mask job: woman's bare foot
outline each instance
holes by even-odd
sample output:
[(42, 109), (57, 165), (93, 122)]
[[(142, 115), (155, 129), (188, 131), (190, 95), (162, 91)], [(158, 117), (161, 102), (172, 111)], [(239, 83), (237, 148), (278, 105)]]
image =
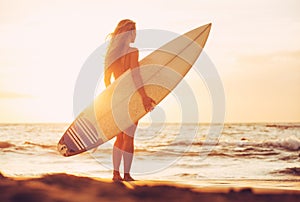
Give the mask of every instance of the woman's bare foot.
[(112, 180), (115, 181), (122, 181), (123, 180), (121, 176), (120, 175), (119, 171), (115, 171), (114, 169), (113, 173), (113, 177)]
[(123, 181), (135, 181), (130, 175), (129, 173), (125, 173), (124, 176)]

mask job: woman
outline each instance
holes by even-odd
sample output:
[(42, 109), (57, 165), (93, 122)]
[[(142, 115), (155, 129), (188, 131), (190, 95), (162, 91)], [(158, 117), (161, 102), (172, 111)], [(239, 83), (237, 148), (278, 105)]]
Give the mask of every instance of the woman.
[[(111, 84), (111, 78), (113, 73), (115, 79), (122, 75), (126, 70), (130, 69), (139, 68), (138, 58), (139, 52), (137, 48), (130, 47), (129, 44), (135, 42), (136, 32), (135, 22), (128, 19), (120, 21), (114, 31), (111, 35), (111, 39), (108, 48), (105, 59), (105, 77), (104, 79), (106, 87)], [(130, 170), (133, 157), (134, 147), (134, 134), (136, 127), (138, 123), (133, 126), (132, 134), (126, 134), (123, 132), (119, 133), (114, 144), (112, 159), (113, 157), (113, 165), (114, 169), (113, 174), (113, 180), (116, 181), (122, 180), (127, 181), (131, 181), (135, 180), (130, 176)], [(138, 91), (143, 99), (143, 103), (144, 107), (147, 112), (152, 110), (155, 103), (150, 97), (148, 97), (143, 87), (138, 89)], [(139, 74), (134, 74), (133, 78), (137, 86), (141, 86), (142, 82), (141, 78)], [(123, 157), (124, 167), (124, 179), (120, 175), (119, 168), (122, 157)]]

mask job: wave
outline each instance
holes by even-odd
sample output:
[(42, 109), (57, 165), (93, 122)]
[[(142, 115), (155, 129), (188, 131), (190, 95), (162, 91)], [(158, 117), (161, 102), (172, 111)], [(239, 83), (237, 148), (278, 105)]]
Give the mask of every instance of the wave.
[[(264, 151), (269, 148), (286, 149), (284, 150), (292, 151), (296, 151), (300, 150), (300, 139), (294, 136), (292, 136), (285, 138), (281, 138), (273, 140), (264, 141), (260, 142), (255, 142), (245, 139), (247, 138), (241, 139), (244, 141), (233, 142), (225, 141), (217, 143), (217, 145), (225, 147), (231, 147), (229, 146), (240, 147), (241, 149), (245, 148), (244, 151), (255, 150), (260, 150)], [(200, 143), (193, 143), (193, 145), (213, 145), (213, 143), (207, 143), (204, 142)]]
[(199, 175), (194, 173), (178, 173), (180, 174), (175, 174), (174, 176), (182, 178), (190, 178), (195, 179), (199, 177)]
[(12, 147), (15, 147), (15, 145), (11, 143), (7, 142), (0, 142), (0, 149), (4, 149)]
[(264, 126), (271, 128), (288, 129), (291, 128), (300, 128), (300, 124), (294, 124), (290, 123), (292, 124), (267, 124)]
[(280, 154), (280, 152), (270, 151), (264, 151), (257, 149), (258, 150), (254, 149), (256, 150), (241, 151), (243, 150), (236, 151), (238, 150), (228, 151), (221, 150), (219, 151), (215, 150), (211, 151), (208, 155), (210, 156), (223, 157), (235, 158), (236, 157), (247, 157), (251, 158), (253, 157), (258, 159), (259, 158), (264, 158), (267, 156), (275, 156)]
[(207, 155), (212, 156), (223, 157), (227, 157), (232, 158), (236, 156), (233, 154), (229, 154), (228, 152), (220, 151), (216, 151), (214, 150), (212, 151)]
[[(285, 138), (281, 138), (273, 140), (264, 141), (260, 142), (252, 142), (248, 141), (242, 142), (220, 142), (217, 144), (225, 147), (228, 146), (234, 146), (243, 147), (247, 146), (246, 150), (265, 150), (265, 148), (271, 148), (284, 149), (290, 151), (296, 151), (300, 150), (300, 139), (294, 136), (292, 136)], [(210, 145), (206, 143), (204, 143), (202, 144), (208, 145)]]
[(299, 154), (294, 155), (290, 155), (290, 154), (286, 156), (284, 156), (279, 158), (279, 160), (288, 161), (294, 161), (299, 159), (300, 155), (300, 154), (298, 155)]
[(291, 151), (296, 151), (300, 150), (300, 139), (294, 136), (289, 136), (291, 137), (277, 139), (273, 140), (258, 142), (252, 142), (246, 139), (247, 138), (243, 139), (242, 138), (243, 142), (239, 141), (219, 141), (215, 140), (209, 141), (199, 141), (195, 142), (185, 141), (174, 142), (162, 144), (153, 145), (152, 147), (154, 148), (165, 147), (190, 146), (221, 146), (225, 148), (228, 147), (237, 147), (244, 148), (245, 146), (246, 150), (244, 151), (261, 149), (268, 148), (274, 148), (283, 149)]
[(286, 168), (282, 170), (277, 170), (270, 173), (272, 174), (286, 174), (296, 176), (300, 176), (300, 167), (294, 167), (290, 168)]
[(267, 141), (263, 143), (262, 142), (262, 146), (266, 146), (270, 147), (281, 148), (292, 151), (296, 151), (300, 150), (300, 139), (299, 139), (295, 137), (289, 137), (287, 138), (279, 139), (271, 141)]
[(29, 145), (36, 146), (46, 149), (52, 148), (50, 149), (56, 148), (56, 145), (50, 145), (35, 143), (26, 141), (25, 143), (24, 141), (24, 145)]
[(212, 157), (217, 157), (238, 158), (242, 157), (264, 159), (269, 157), (276, 156), (276, 159), (287, 161), (293, 160), (297, 160), (299, 158), (297, 153), (294, 152), (300, 150), (300, 139), (294, 136), (290, 136), (290, 137), (260, 142), (241, 141), (232, 142), (228, 141), (220, 141), (219, 143), (213, 142), (207, 142), (201, 141), (190, 143), (182, 141), (165, 144), (159, 144), (154, 146), (141, 148), (137, 147), (134, 152), (141, 153), (147, 153), (151, 155), (157, 155), (162, 152), (165, 152), (166, 155), (171, 155), (190, 156), (190, 157), (202, 155), (206, 153)]
[(26, 151), (33, 150), (29, 147), (38, 147), (44, 149), (56, 150), (56, 145), (50, 145), (35, 143), (26, 141), (26, 142), (22, 143), (24, 144), (18, 145), (8, 142), (0, 142), (0, 149), (3, 149), (3, 151), (8, 152), (16, 152), (18, 153), (22, 151)]

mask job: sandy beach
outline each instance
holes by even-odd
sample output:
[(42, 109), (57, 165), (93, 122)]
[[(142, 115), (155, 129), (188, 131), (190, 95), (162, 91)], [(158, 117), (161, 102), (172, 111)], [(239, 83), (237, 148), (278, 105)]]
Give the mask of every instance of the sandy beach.
[(0, 201), (46, 201), (113, 201), (164, 201), (196, 201), (207, 202), (205, 201), (226, 202), (243, 201), (248, 202), (253, 201), (257, 202), (262, 201), (278, 201), (293, 202), (298, 200), (300, 196), (300, 190), (286, 189), (262, 188), (238, 186), (227, 185), (223, 182), (208, 186), (203, 183), (203, 187), (199, 186), (194, 186), (170, 182), (140, 181), (115, 183), (108, 179), (96, 179), (64, 174), (56, 174), (48, 175), (38, 178), (12, 178), (6, 177), (0, 174)]

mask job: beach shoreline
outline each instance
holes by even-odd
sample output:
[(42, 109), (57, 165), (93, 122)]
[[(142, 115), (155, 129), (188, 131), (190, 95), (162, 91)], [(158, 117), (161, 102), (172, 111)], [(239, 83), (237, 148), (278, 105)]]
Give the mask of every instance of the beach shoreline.
[(218, 201), (222, 202), (233, 201), (243, 201), (247, 202), (254, 201), (282, 201), (293, 202), (300, 198), (300, 190), (296, 188), (294, 189), (267, 187), (260, 188), (252, 182), (246, 183), (247, 180), (240, 184), (236, 181), (232, 183), (223, 181), (219, 181), (215, 180), (211, 181), (207, 180), (202, 182), (202, 184), (197, 186), (169, 181), (159, 181), (145, 180), (130, 182), (122, 182), (116, 183), (109, 179), (92, 178), (65, 174), (51, 174), (36, 178), (27, 178), (17, 177), (13, 178), (0, 175), (0, 201), (82, 201), (86, 200), (93, 201), (99, 200), (104, 201), (110, 201), (114, 200), (123, 201), (189, 201)]

